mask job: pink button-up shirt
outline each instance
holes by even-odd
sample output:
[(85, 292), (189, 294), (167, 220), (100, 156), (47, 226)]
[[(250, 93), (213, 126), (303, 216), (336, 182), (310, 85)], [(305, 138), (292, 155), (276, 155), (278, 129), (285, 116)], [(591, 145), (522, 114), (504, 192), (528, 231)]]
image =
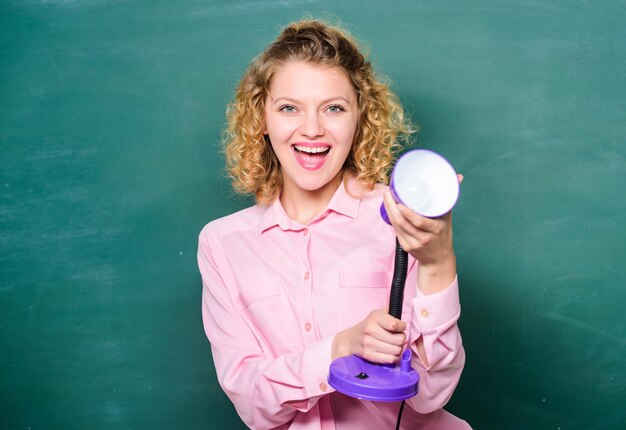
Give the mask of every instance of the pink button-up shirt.
[[(278, 199), (270, 206), (256, 205), (210, 223), (202, 230), (199, 239), (198, 262), (203, 281), (202, 312), (205, 330), (211, 344), (218, 380), (244, 422), (254, 429), (375, 429), (394, 428), (400, 403), (385, 403), (357, 400), (336, 392), (327, 382), (331, 356), (331, 346), (335, 333), (358, 323), (372, 310), (387, 307), (394, 262), (395, 234), (392, 228), (381, 220), (379, 210), (385, 186), (355, 198), (356, 181), (348, 179), (350, 194), (342, 184), (330, 201), (327, 209), (307, 225), (301, 225), (288, 217)], [(421, 294), (416, 284), (417, 262), (410, 257), (403, 312), (413, 356), (412, 366), (421, 374), (419, 393), (408, 401), (402, 416), (403, 429), (468, 429), (466, 423), (441, 409), (450, 398), (458, 382), (464, 363), (464, 351), (456, 322), (460, 313), (457, 280), (444, 291), (431, 295)], [(429, 366), (425, 366), (417, 356), (415, 340), (423, 338)]]

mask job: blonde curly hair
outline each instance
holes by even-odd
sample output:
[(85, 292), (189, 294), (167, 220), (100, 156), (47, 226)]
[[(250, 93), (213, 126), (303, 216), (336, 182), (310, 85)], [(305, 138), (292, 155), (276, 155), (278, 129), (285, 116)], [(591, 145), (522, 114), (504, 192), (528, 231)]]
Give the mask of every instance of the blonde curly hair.
[(414, 130), (407, 118), (397, 97), (384, 82), (377, 78), (370, 63), (350, 35), (338, 27), (315, 20), (305, 20), (289, 24), (272, 44), (252, 61), (237, 87), (234, 100), (227, 108), (228, 127), (224, 133), (223, 140), (227, 171), (232, 179), (233, 189), (244, 194), (254, 194), (258, 203), (267, 204), (279, 196), (283, 185), (283, 181), (279, 162), (265, 133), (265, 103), (273, 74), (277, 67), (291, 60), (302, 61), (342, 68), (348, 73), (357, 95), (359, 118), (351, 150), (343, 166), (343, 173), (350, 172), (368, 189), (372, 189), (378, 183), (387, 183), (390, 166), (402, 147), (401, 142), (405, 141)]

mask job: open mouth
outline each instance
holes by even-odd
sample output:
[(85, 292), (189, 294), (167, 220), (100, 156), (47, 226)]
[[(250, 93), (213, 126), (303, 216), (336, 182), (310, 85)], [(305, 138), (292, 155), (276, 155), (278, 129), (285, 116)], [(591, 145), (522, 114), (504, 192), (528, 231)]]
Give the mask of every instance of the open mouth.
[(295, 159), (299, 163), (301, 167), (307, 170), (317, 170), (323, 166), (331, 149), (329, 145), (320, 144), (312, 145), (308, 145), (294, 144), (293, 147)]

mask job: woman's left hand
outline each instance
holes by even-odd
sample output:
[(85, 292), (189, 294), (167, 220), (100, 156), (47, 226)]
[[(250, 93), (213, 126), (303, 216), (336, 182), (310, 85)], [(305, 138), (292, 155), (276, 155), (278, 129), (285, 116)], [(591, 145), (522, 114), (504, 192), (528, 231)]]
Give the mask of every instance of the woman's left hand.
[[(456, 258), (454, 253), (452, 231), (452, 216), (451, 212), (439, 218), (434, 219), (421, 216), (402, 204), (395, 203), (389, 191), (384, 195), (384, 204), (390, 221), (396, 232), (397, 237), (401, 247), (419, 261), (418, 272), (418, 285), (423, 292), (427, 294), (438, 292), (450, 285), (456, 277)], [(458, 175), (460, 184), (463, 179), (463, 175)]]

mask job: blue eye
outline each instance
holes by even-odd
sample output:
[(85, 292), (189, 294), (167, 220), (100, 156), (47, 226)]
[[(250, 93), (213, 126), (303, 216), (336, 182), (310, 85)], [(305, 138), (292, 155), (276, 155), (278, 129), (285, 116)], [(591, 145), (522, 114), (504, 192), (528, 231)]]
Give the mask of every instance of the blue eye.
[(345, 111), (345, 110), (342, 106), (338, 105), (332, 105), (328, 107), (328, 111), (332, 113), (336, 113)]
[(279, 108), (279, 112), (280, 111), (288, 113), (294, 113), (296, 112), (296, 108), (292, 105), (284, 105)]

